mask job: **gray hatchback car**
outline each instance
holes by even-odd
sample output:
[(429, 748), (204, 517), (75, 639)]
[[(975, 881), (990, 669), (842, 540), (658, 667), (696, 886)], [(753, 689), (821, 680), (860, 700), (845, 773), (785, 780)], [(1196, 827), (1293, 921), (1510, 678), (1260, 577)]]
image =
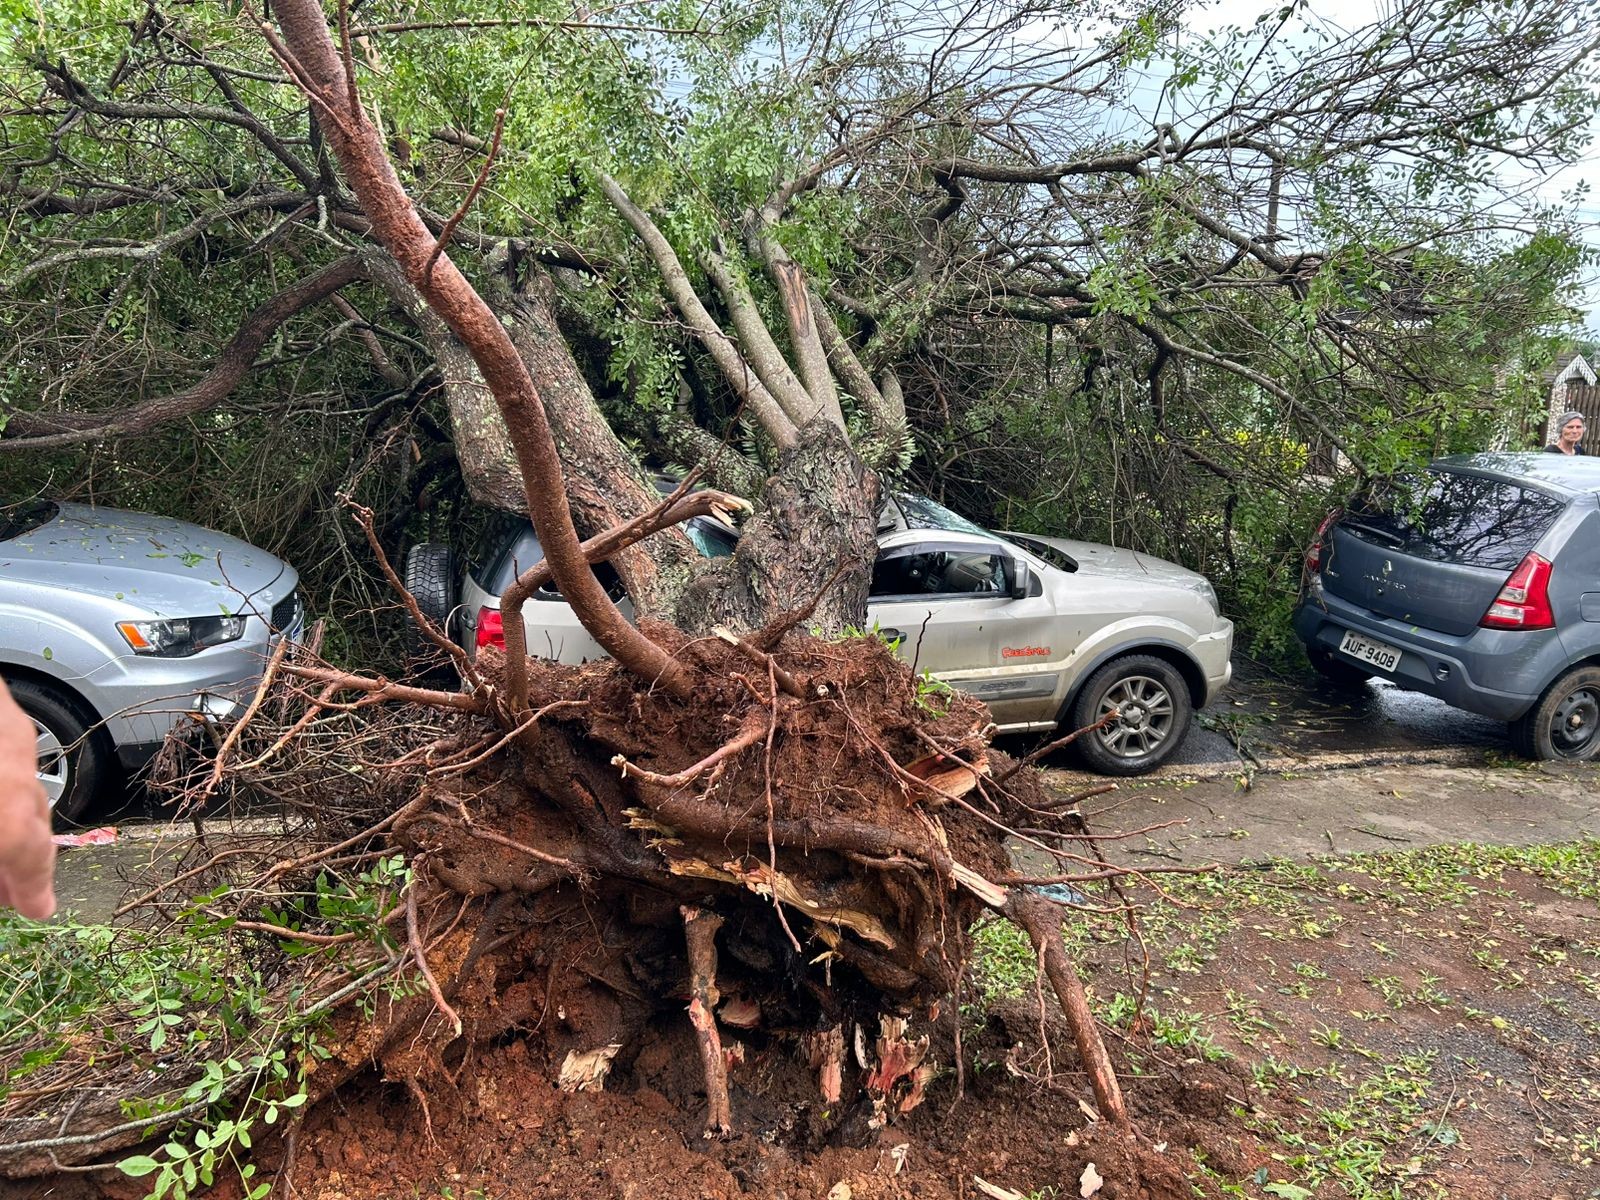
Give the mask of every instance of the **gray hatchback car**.
[(1293, 621), (1315, 668), (1336, 682), (1358, 683), (1374, 676), (1507, 723), (1517, 751), (1536, 759), (1593, 760), (1600, 752), (1600, 459), (1535, 453), (1487, 453), (1441, 458), (1421, 474), (1373, 488), (1324, 521), (1307, 556), (1304, 591)]
[(303, 621), (295, 568), (262, 549), (215, 531), (149, 514), (37, 500), (0, 510), (0, 673), (36, 726), (40, 778), (57, 818), (71, 820), (81, 815), (116, 758), (129, 769), (142, 765), (185, 714), (225, 718), (253, 688), (279, 636), (298, 637)]

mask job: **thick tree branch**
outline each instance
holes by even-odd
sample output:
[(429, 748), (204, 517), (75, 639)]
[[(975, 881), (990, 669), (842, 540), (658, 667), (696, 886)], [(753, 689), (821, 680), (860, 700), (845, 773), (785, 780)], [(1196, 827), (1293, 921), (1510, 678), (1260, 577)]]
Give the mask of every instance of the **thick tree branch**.
[(218, 404), (228, 396), (251, 367), (259, 352), (283, 322), (306, 307), (335, 294), (339, 289), (366, 276), (359, 258), (350, 256), (337, 261), (280, 292), (252, 312), (219, 355), (216, 364), (200, 381), (178, 392), (140, 403), (113, 414), (65, 413), (13, 413), (0, 438), (0, 452), (61, 447), (94, 440), (147, 433), (171, 421), (195, 415)]
[(854, 349), (838, 327), (825, 303), (813, 292), (811, 298), (811, 312), (816, 324), (817, 335), (832, 367), (849, 392), (861, 406), (874, 430), (885, 436), (905, 437), (905, 414), (903, 400), (894, 403), (874, 381)]
[(672, 299), (691, 332), (695, 334), (741, 399), (748, 404), (757, 422), (781, 449), (793, 446), (797, 440), (797, 426), (710, 315), (696, 293), (676, 253), (649, 216), (633, 203), (619, 183), (603, 171), (595, 172), (604, 195), (631, 226), (652, 257)]
[(803, 269), (768, 232), (760, 232), (755, 239), (757, 249), (761, 253), (782, 300), (797, 370), (806, 390), (817, 405), (816, 413), (843, 428), (844, 419), (840, 400), (828, 357), (822, 343)]
[(818, 397), (810, 393), (792, 368), (770, 332), (747, 283), (719, 253), (709, 251), (702, 256), (702, 265), (721, 295), (737, 335), (745, 359), (797, 427), (802, 427), (823, 409)]

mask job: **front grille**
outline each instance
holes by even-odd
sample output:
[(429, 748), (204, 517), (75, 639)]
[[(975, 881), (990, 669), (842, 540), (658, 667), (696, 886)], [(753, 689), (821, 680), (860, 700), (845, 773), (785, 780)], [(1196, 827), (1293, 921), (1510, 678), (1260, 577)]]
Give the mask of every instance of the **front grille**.
[(301, 601), (297, 590), (275, 603), (271, 611), (270, 624), (275, 631), (282, 632), (292, 629), (300, 618), (301, 610)]

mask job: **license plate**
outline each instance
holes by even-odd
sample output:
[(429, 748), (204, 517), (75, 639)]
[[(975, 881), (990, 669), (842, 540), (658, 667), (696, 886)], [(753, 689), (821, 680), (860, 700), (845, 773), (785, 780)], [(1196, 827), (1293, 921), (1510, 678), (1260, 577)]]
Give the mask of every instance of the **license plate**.
[(1402, 651), (1392, 646), (1363, 636), (1347, 630), (1339, 646), (1341, 652), (1382, 671), (1392, 673), (1401, 659)]

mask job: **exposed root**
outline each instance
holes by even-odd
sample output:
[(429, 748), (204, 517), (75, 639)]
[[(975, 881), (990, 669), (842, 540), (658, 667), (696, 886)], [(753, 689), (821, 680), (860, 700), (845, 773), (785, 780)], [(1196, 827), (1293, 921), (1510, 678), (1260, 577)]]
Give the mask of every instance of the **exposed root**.
[[(407, 887), (405, 906), (407, 932), (411, 954), (427, 986), (436, 1007), (451, 1025), (456, 1036), (460, 1036), (463, 1030), (463, 1023), (461, 1017), (445, 998), (429, 964), (425, 946), (419, 930), (417, 911), (417, 889), (414, 878), (412, 885)], [(420, 859), (414, 868), (420, 876), (421, 866)]]
[[(317, 994), (330, 994), (341, 957), (364, 955), (365, 987), (413, 964), (426, 990), (377, 1000), (371, 1022), (348, 1021), (335, 1039), (338, 1068), (318, 1072), (318, 1095), (371, 1064), (430, 1100), (425, 1126), (446, 1123), (469, 1059), (496, 1039), (517, 1038), (563, 1086), (604, 1089), (613, 1059), (626, 1065), (652, 1022), (681, 1019), (685, 994), (706, 1090), (705, 1132), (719, 1138), (735, 1131), (728, 1066), (746, 1046), (803, 1045), (825, 1106), (836, 1111), (865, 1096), (879, 1125), (918, 1105), (938, 1069), (921, 1034), (961, 988), (972, 954), (972, 926), (991, 911), (1027, 929), (1108, 1123), (1125, 1127), (1128, 1113), (1060, 936), (1061, 909), (1030, 889), (1066, 879), (1117, 912), (1115, 885), (1131, 871), (1106, 864), (1076, 814), (1057, 811), (1032, 772), (1009, 773), (1009, 760), (986, 746), (987, 710), (958, 693), (942, 713), (921, 706), (907, 667), (877, 642), (830, 643), (792, 633), (747, 675), (753, 655), (739, 645), (653, 631), (699, 683), (692, 705), (642, 684), (610, 662), (574, 668), (528, 660), (529, 706), (515, 713), (497, 703), (500, 663), (491, 651), (477, 657), (483, 691), (444, 694), (290, 661), (236, 746), (237, 764), (223, 774), (220, 793), (270, 792), (293, 817), (282, 835), (174, 864), (174, 885), (142, 888), (141, 900), (160, 905), (179, 888), (221, 889), (204, 911), (231, 922), (262, 968), (294, 993), (297, 972), (322, 969)], [(363, 894), (364, 934), (322, 915), (321, 896)], [(1052, 861), (1050, 872), (1014, 873), (1006, 845), (1021, 836)], [(34, 1122), (12, 1134), (0, 1123), (0, 1173), (10, 1169), (5, 1140), (41, 1150)], [(46, 1148), (82, 1161), (102, 1148), (93, 1135)], [(202, 790), (213, 766), (202, 759), (177, 789)], [(856, 1056), (846, 1046), (858, 1029), (878, 1031)], [(449, 929), (423, 920), (432, 911), (454, 913)], [(730, 1043), (718, 1024), (749, 1032)]]
[(1081, 1061), (1088, 1074), (1101, 1114), (1120, 1127), (1127, 1127), (1129, 1119), (1119, 1083), (1087, 1002), (1081, 980), (1065, 952), (1061, 936), (1060, 910), (1057, 905), (1039, 896), (1022, 893), (1013, 896), (1006, 911), (1029, 935), (1046, 976), (1059, 1001), (1073, 1035)]
[(688, 1012), (696, 1037), (706, 1081), (707, 1109), (705, 1132), (707, 1137), (728, 1137), (732, 1131), (732, 1119), (727, 1080), (727, 1065), (714, 1013), (721, 998), (715, 983), (717, 963), (715, 936), (724, 918), (705, 910), (686, 905), (681, 908), (688, 950), (691, 994)]

